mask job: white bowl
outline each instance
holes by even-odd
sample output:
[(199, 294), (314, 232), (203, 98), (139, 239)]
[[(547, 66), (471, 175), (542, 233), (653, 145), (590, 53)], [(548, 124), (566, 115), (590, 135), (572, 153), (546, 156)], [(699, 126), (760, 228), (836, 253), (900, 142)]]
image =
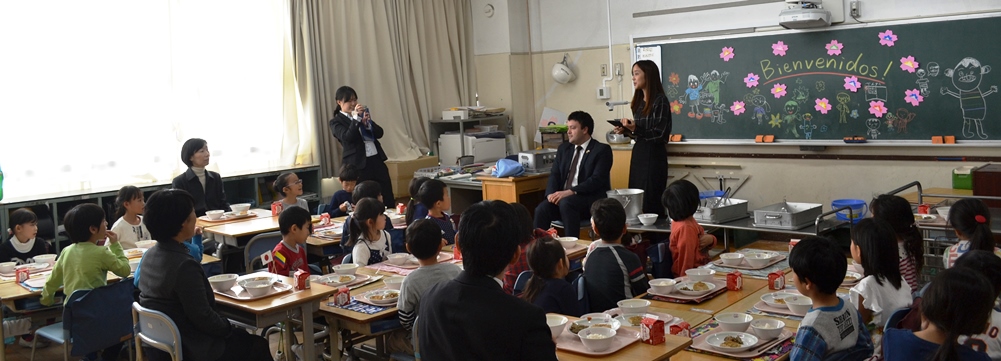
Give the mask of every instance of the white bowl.
[(0, 263), (0, 272), (11, 274), (9, 273), (14, 273), (15, 266), (18, 265), (14, 262), (2, 262), (4, 263)]
[(212, 276), (208, 278), (208, 279), (212, 288), (217, 291), (223, 291), (228, 290), (236, 284), (238, 275), (236, 274), (221, 274), (219, 275)]
[(673, 279), (662, 278), (660, 279), (654, 279), (648, 282), (653, 292), (662, 295), (667, 295), (673, 291), (677, 282)]
[(637, 299), (627, 299), (616, 302), (619, 308), (623, 314), (644, 314), (647, 312), (651, 302), (647, 300)]
[(604, 318), (607, 319), (611, 319), (612, 317), (610, 314), (606, 313), (588, 313), (583, 315), (579, 318), (584, 319), (600, 319)]
[(406, 253), (395, 253), (388, 255), (387, 263), (398, 266), (404, 265), (410, 257), (410, 254)]
[[(711, 335), (706, 338), (706, 342), (715, 349), (727, 352), (740, 352), (745, 351), (757, 345), (758, 341), (757, 337), (748, 333), (742, 332), (725, 332), (719, 332)], [(725, 338), (729, 336), (736, 337), (742, 340), (743, 345), (739, 347), (726, 347), (722, 346)]]
[(611, 345), (611, 343), (616, 333), (616, 331), (609, 328), (599, 327), (594, 327), (581, 330), (578, 334), (582, 342), (587, 349), (593, 352), (599, 352), (607, 350)]
[(565, 328), (566, 323), (568, 322), (568, 318), (564, 316), (553, 314), (547, 314), (546, 317), (548, 325), (551, 331), (552, 336), (553, 340), (560, 336)]
[(724, 253), (719, 256), (723, 263), (728, 266), (735, 266), (740, 264), (744, 258), (744, 254), (738, 253)]
[(266, 281), (240, 281), (240, 286), (244, 288), (251, 296), (257, 297), (265, 295), (272, 289), (272, 282)]
[(331, 274), (320, 276), (315, 280), (315, 282), (327, 285), (333, 287), (337, 287), (348, 284), (352, 282), (356, 279), (355, 275), (345, 274)]
[(383, 279), (384, 283), (387, 288), (391, 289), (400, 290), (402, 283), (405, 278), (404, 276), (391, 276)]
[(768, 306), (776, 308), (788, 308), (786, 304), (784, 299), (785, 297), (795, 295), (791, 293), (782, 292), (766, 293), (760, 297), (761, 301), (767, 304)]
[(359, 266), (358, 264), (351, 263), (345, 264), (335, 265), (332, 267), (335, 273), (340, 274), (349, 274), (354, 275), (356, 272)]
[(134, 244), (136, 244), (136, 248), (147, 248), (147, 249), (151, 248), (157, 244), (157, 241), (153, 240), (145, 240), (143, 241), (138, 241)]
[(758, 319), (751, 322), (750, 326), (753, 333), (763, 340), (769, 340), (777, 338), (782, 333), (782, 329), (786, 326), (783, 321), (771, 319)]
[[(694, 281), (687, 281), (679, 283), (674, 288), (679, 292), (685, 295), (696, 296), (703, 295), (713, 291), (716, 287), (715, 283), (710, 282)], [(708, 290), (696, 291), (694, 289), (694, 284), (698, 283), (700, 282), (705, 284), (708, 286)]]
[(743, 313), (730, 312), (728, 313), (719, 313), (714, 317), (724, 331), (745, 332), (753, 320), (753, 316)]
[(558, 240), (565, 249), (569, 249), (575, 247), (577, 243), (578, 239), (577, 237), (557, 237)]
[(786, 302), (787, 307), (795, 314), (802, 316), (806, 314), (812, 307), (812, 300), (806, 296), (798, 295), (791, 295), (784, 298)]
[(712, 280), (715, 273), (715, 271), (710, 269), (698, 268), (695, 268), (684, 271), (688, 277), (688, 280), (693, 281), (699, 281), (708, 282)]
[(53, 254), (41, 254), (43, 255), (38, 255), (33, 257), (35, 263), (47, 263), (50, 265), (54, 265), (54, 262), (57, 256)]
[(863, 278), (864, 276), (861, 274), (856, 272), (850, 271), (846, 271), (845, 279), (844, 279), (843, 283), (852, 283), (857, 282)]
[(647, 213), (638, 215), (640, 221), (643, 225), (648, 226), (652, 225), (657, 222), (658, 216), (659, 215), (652, 213)]
[(755, 268), (759, 268), (763, 267), (770, 262), (776, 255), (771, 253), (755, 252), (745, 254), (745, 259), (749, 265)]
[(947, 221), (949, 220), (949, 212), (951, 208), (950, 206), (941, 206), (936, 208), (936, 212), (941, 216)]
[(141, 259), (131, 259), (133, 260), (129, 260), (129, 265), (132, 273), (134, 273), (136, 270), (139, 264)]
[(238, 204), (232, 204), (230, 207), (233, 212), (237, 214), (245, 214), (249, 209), (251, 205), (248, 203), (240, 203)]
[[(579, 328), (583, 325), (583, 328), (588, 328), (593, 327), (596, 325), (605, 325), (609, 326), (613, 331), (617, 330), (621, 327), (621, 323), (619, 320), (609, 317), (595, 317), (589, 319), (585, 317), (572, 322), (567, 328), (572, 328), (575, 326)], [(600, 327), (594, 327), (597, 328), (602, 328)]]
[(209, 219), (213, 220), (217, 220), (221, 219), (225, 212), (222, 210), (208, 210), (210, 211), (206, 211), (206, 215)]

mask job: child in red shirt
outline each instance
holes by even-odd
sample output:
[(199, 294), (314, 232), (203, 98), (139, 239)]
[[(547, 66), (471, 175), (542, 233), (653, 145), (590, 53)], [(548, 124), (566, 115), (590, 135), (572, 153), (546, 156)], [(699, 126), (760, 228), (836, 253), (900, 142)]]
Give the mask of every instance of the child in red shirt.
[(310, 213), (306, 209), (298, 207), (291, 207), (284, 210), (279, 216), (279, 228), (283, 238), (274, 249), (272, 253), (272, 260), (268, 265), (269, 272), (285, 276), (291, 276), (297, 270), (309, 271), (307, 261), (306, 250), (304, 246), (308, 237), (312, 232), (312, 222)]
[(672, 254), (673, 262), (672, 271), (675, 277), (684, 276), (686, 270), (698, 267), (706, 264), (711, 260), (708, 252), (716, 243), (716, 237), (710, 234), (706, 234), (702, 226), (697, 223), (693, 216), (699, 206), (699, 196), (697, 186), (686, 180), (679, 180), (670, 184), (662, 195), (662, 202), (667, 209), (670, 217), (673, 221), (669, 241), (669, 247)]

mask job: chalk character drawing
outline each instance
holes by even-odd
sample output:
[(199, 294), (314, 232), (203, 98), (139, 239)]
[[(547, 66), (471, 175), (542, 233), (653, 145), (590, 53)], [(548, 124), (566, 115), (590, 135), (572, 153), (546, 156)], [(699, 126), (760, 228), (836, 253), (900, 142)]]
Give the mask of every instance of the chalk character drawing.
[(786, 114), (783, 117), (783, 121), (788, 125), (787, 132), (792, 134), (794, 137), (798, 138), (799, 136), (796, 125), (800, 117), (798, 113), (800, 109), (799, 103), (793, 100), (791, 100), (786, 102), (784, 106), (784, 110)]
[(939, 75), (940, 69), (940, 65), (936, 62), (929, 62), (927, 65), (928, 72), (928, 76), (931, 77), (936, 77)]
[(850, 115), (853, 119), (857, 119), (859, 116), (858, 110), (857, 109), (853, 109), (850, 114)]
[(867, 134), (868, 138), (873, 140), (877, 139), (878, 135), (881, 134), (878, 130), (880, 123), (879, 119), (874, 118), (870, 118), (866, 120), (866, 125), (868, 129)]
[(889, 114), (889, 113), (885, 115), (886, 120), (884, 121), (887, 126), (887, 130), (891, 132), (895, 130), (895, 125), (897, 121), (896, 116), (893, 114)]
[(839, 112), (839, 123), (847, 123), (847, 116), (850, 111), (848, 104), (850, 100), (850, 95), (844, 92), (840, 92), (835, 96), (839, 104), (835, 107)]
[(808, 113), (802, 114), (802, 125), (799, 126), (799, 129), (802, 129), (804, 133), (805, 139), (812, 139), (813, 130), (814, 130), (818, 127), (812, 123), (812, 114)]
[(975, 126), (977, 135), (982, 139), (987, 139), (988, 135), (984, 132), (982, 122), (986, 114), (986, 104), (985, 97), (998, 91), (997, 85), (992, 85), (987, 92), (981, 92), (980, 87), (983, 76), (991, 71), (990, 65), (982, 65), (976, 58), (968, 57), (963, 59), (952, 69), (945, 69), (945, 76), (951, 78), (953, 84), (959, 92), (954, 92), (944, 87), (940, 88), (941, 95), (949, 95), (959, 99), (961, 109), (963, 113), (963, 135), (967, 138), (972, 138), (974, 134), (971, 130), (971, 123)]
[(905, 108), (899, 108), (896, 112), (895, 116), (897, 133), (907, 133), (907, 126), (916, 116), (916, 114), (909, 111)]
[(753, 112), (753, 116), (757, 121), (758, 125), (762, 125), (763, 120), (764, 120), (767, 113), (771, 111), (770, 106), (767, 102), (767, 100), (764, 96), (759, 94), (752, 97), (750, 102), (754, 107)]
[(700, 104), (702, 112), (697, 114), (696, 117), (698, 119), (705, 117), (712, 118), (712, 111), (714, 104), (712, 96), (710, 93), (703, 91), (700, 95)]
[(688, 75), (688, 88), (684, 91), (687, 96), (687, 100), (691, 109), (689, 113), (688, 112), (688, 117), (692, 118), (696, 118), (696, 112), (699, 112), (699, 94), (703, 88), (702, 83), (695, 75)]
[(930, 80), (926, 78), (927, 72), (925, 69), (921, 68), (916, 71), (918, 78), (916, 81), (919, 87), (919, 91), (922, 96), (926, 97), (930, 94), (929, 85)]
[(866, 83), (864, 86), (864, 91), (866, 98), (865, 98), (867, 102), (876, 100), (886, 102), (886, 98), (887, 92), (886, 86), (875, 83)]
[(712, 70), (711, 72), (703, 74), (703, 77), (705, 86), (705, 90), (709, 93), (713, 95), (713, 104), (720, 104), (720, 84), (725, 82), (730, 72), (723, 72), (721, 75), (717, 70)]
[(723, 104), (718, 104), (712, 112), (712, 121), (719, 124), (723, 124), (727, 121), (722, 117), (724, 112), (731, 112), (727, 106)]

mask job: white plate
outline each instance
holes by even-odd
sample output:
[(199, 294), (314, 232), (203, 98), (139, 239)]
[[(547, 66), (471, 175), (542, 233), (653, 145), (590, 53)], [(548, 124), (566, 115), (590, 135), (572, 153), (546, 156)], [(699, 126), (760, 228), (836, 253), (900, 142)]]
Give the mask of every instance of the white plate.
[[(631, 327), (637, 327), (640, 325), (635, 325), (630, 322), (629, 318), (634, 316), (638, 316), (642, 317), (645, 314), (626, 314), (615, 317), (615, 320), (619, 321), (623, 325)], [(647, 313), (652, 315), (658, 316), (658, 320), (661, 320), (665, 322), (665, 325), (671, 322), (675, 318), (669, 314), (661, 313)]]
[(691, 288), (694, 284), (699, 282), (693, 281), (687, 281), (678, 283), (675, 287), (675, 291), (685, 295), (694, 296), (698, 296), (707, 294), (715, 290), (716, 286), (713, 282), (700, 282), (705, 284), (709, 287), (708, 290), (700, 291), (687, 290), (683, 290), (683, 288)]
[[(718, 332), (707, 337), (706, 342), (715, 349), (727, 352), (738, 352), (745, 351), (757, 345), (758, 341), (757, 337), (748, 333), (740, 332)], [(744, 345), (740, 347), (723, 347), (721, 346), (726, 336), (732, 336), (740, 338)]]
[(31, 278), (27, 280), (24, 282), (27, 286), (35, 288), (43, 288), (47, 280), (47, 277), (39, 277), (37, 278)]
[[(855, 283), (860, 281), (863, 277), (864, 276), (859, 273), (851, 271), (847, 271), (843, 283)], [(850, 279), (847, 277), (851, 277), (855, 279)]]
[(135, 248), (131, 249), (127, 249), (123, 251), (123, 252), (127, 258), (139, 258), (144, 255), (144, 253), (149, 249), (143, 248)]
[(31, 272), (34, 272), (48, 268), (50, 265), (44, 262), (39, 263), (29, 263), (15, 266), (15, 270), (22, 269), (27, 269)]
[[(364, 297), (368, 299), (371, 303), (382, 306), (387, 305), (395, 305), (399, 297), (399, 290), (391, 290), (379, 289), (381, 290), (376, 290), (365, 293)], [(373, 297), (392, 295), (396, 294), (395, 297), (386, 298), (378, 299), (373, 299)]]
[(775, 301), (794, 294), (783, 292), (774, 292), (772, 293), (768, 293), (761, 296), (760, 300), (768, 305), (768, 306), (778, 308), (789, 308), (784, 302), (779, 303)]
[(570, 331), (570, 327), (576, 322), (583, 325), (591, 326), (597, 324), (610, 324), (612, 327), (612, 329), (617, 331), (621, 326), (621, 322), (614, 318), (593, 318), (588, 321), (586, 317), (579, 320), (572, 322), (568, 322), (566, 326), (566, 332), (576, 335)]
[(348, 284), (356, 280), (356, 275), (350, 275), (330, 274), (328, 275), (322, 276), (316, 279), (315, 282), (324, 284), (332, 287), (336, 287)]
[(253, 279), (253, 280), (268, 281), (272, 283), (278, 282), (277, 275), (267, 272), (258, 272), (250, 274), (237, 277), (237, 283), (238, 285), (241, 281)]

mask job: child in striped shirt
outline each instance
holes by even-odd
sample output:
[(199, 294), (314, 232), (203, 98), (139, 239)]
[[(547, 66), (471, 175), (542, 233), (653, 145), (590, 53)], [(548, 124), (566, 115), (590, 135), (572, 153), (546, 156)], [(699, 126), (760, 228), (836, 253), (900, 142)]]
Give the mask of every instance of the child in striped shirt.
[(953, 227), (960, 241), (955, 245), (951, 246), (943, 255), (945, 268), (950, 268), (960, 256), (970, 250), (979, 250), (992, 251), (1001, 258), (1001, 249), (995, 247), (990, 224), (991, 217), (988, 208), (980, 199), (961, 199), (951, 206), (949, 213), (949, 222)]
[(914, 217), (909, 202), (900, 196), (884, 194), (873, 199), (870, 206), (874, 218), (886, 221), (893, 229), (896, 235), (898, 250), (899, 269), (902, 277), (913, 290), (918, 290), (919, 275), (921, 274), (924, 263), (922, 237), (914, 222)]

